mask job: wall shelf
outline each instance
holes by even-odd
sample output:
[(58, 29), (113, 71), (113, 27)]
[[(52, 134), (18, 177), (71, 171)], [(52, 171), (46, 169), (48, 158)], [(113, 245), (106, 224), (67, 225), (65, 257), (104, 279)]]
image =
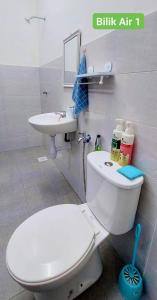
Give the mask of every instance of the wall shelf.
[[(89, 73), (77, 75), (76, 77), (78, 80), (78, 82), (77, 83), (81, 85), (96, 84), (102, 85), (104, 81), (104, 78), (109, 78), (114, 76), (115, 75), (111, 72), (92, 72), (94, 73)], [(91, 79), (95, 78), (99, 78), (99, 81), (93, 82), (94, 81), (88, 82), (79, 82), (79, 79), (85, 79), (83, 78)]]

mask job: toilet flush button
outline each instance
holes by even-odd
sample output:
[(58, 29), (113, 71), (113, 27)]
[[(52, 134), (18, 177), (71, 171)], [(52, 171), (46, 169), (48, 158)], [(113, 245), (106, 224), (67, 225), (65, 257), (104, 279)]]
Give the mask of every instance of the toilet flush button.
[(106, 165), (104, 166), (111, 167), (113, 166), (113, 163), (111, 162), (105, 162), (104, 164)]

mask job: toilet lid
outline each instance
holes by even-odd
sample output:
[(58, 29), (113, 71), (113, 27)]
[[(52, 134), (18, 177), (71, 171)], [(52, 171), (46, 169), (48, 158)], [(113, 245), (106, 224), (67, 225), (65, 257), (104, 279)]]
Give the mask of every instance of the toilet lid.
[(90, 225), (81, 212), (79, 206), (67, 204), (68, 205), (59, 205), (42, 210), (32, 216), (19, 226), (13, 234), (9, 242), (7, 249), (6, 259), (9, 272), (18, 280), (27, 283), (38, 283), (50, 280), (56, 279), (72, 268), (84, 257), (90, 252), (94, 244), (94, 232)]

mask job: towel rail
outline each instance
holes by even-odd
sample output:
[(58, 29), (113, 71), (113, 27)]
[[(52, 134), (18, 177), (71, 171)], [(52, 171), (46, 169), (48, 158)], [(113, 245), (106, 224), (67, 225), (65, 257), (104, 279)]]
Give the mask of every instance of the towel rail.
[[(81, 74), (76, 76), (77, 80), (78, 78), (77, 83), (79, 85), (89, 85), (94, 84), (103, 85), (104, 81), (104, 78), (109, 78), (114, 76), (113, 73), (109, 72), (105, 73), (107, 72), (103, 73), (101, 71), (101, 73), (85, 74)], [(97, 78), (95, 77), (100, 77), (100, 80), (98, 81), (93, 81), (83, 82), (79, 82), (79, 79), (86, 79), (84, 78), (88, 79), (87, 78), (93, 79), (91, 78)]]
[(100, 84), (98, 81), (96, 82), (91, 82), (81, 83), (77, 82), (78, 85), (89, 85), (96, 84)]
[(96, 81), (92, 82), (94, 81), (88, 82), (81, 82), (77, 81), (77, 84), (80, 85), (87, 85), (96, 84), (103, 85), (104, 76), (100, 76), (100, 80), (98, 81)]

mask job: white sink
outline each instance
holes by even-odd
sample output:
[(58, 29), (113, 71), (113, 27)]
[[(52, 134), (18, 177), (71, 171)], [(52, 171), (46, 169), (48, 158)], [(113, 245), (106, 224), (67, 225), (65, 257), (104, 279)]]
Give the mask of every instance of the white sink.
[(54, 113), (48, 113), (36, 115), (31, 117), (28, 121), (31, 125), (31, 126), (37, 130), (42, 133), (49, 134), (47, 135), (53, 136), (59, 133), (64, 133), (73, 132), (77, 130), (77, 121), (78, 120), (67, 117), (61, 117), (60, 115), (53, 112)]

